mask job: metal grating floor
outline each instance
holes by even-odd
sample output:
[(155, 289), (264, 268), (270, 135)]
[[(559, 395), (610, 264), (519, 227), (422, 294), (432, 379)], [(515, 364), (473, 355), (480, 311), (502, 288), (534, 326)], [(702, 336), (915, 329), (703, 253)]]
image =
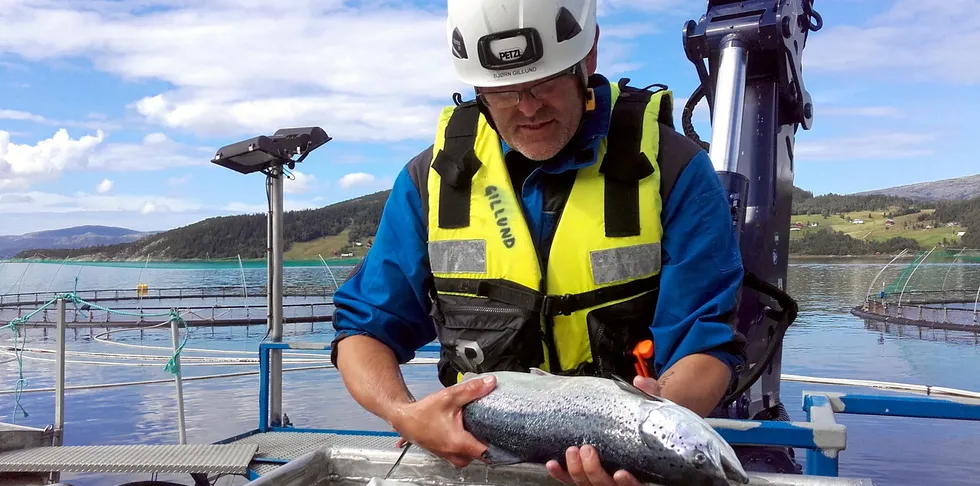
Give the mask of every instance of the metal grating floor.
[[(276, 432), (259, 433), (245, 437), (230, 444), (243, 443), (254, 444), (259, 447), (255, 455), (255, 459), (275, 459), (288, 461), (321, 448), (330, 446), (359, 447), (378, 449), (395, 449), (396, 437), (371, 435), (306, 432)], [(253, 461), (249, 468), (260, 476), (267, 474), (282, 465), (260, 461)]]
[(40, 447), (0, 453), (0, 472), (45, 472), (49, 471), (105, 473), (147, 473), (151, 472), (168, 473), (240, 474), (245, 474), (258, 446), (250, 441), (242, 441), (234, 444), (223, 445), (200, 444), (184, 445), (137, 445)]
[(312, 451), (329, 446), (359, 447), (384, 449), (389, 448), (393, 449), (397, 438), (388, 436), (359, 435), (307, 432), (266, 432), (248, 436), (230, 444), (242, 443), (255, 444), (259, 446), (255, 458), (291, 460)]

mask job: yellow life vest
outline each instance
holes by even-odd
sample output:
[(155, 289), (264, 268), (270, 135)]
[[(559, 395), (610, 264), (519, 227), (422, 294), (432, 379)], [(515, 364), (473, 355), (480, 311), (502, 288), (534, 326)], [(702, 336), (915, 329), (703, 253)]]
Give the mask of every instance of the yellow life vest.
[(657, 300), (661, 264), (660, 171), (657, 165), (660, 122), (672, 128), (672, 93), (665, 89), (654, 92), (612, 83), (610, 134), (599, 143), (595, 164), (579, 168), (556, 226), (546, 269), (542, 267), (503, 157), (500, 139), (473, 101), (445, 108), (440, 116), (427, 183), (428, 254), (434, 281), (433, 318), (442, 348), (439, 377), (445, 386), (458, 382), (463, 373), (538, 368), (557, 374), (617, 375), (630, 380), (636, 373), (630, 352), (639, 341), (653, 339), (650, 330)]

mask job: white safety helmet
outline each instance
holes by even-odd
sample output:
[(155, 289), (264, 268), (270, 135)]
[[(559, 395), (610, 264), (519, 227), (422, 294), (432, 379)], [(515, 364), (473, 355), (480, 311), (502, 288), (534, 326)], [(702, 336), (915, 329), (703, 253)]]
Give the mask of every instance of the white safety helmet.
[(455, 70), (461, 81), (477, 87), (491, 87), (516, 84), (542, 79), (570, 68), (585, 58), (593, 47), (596, 29), (596, 0), (448, 0), (447, 34)]

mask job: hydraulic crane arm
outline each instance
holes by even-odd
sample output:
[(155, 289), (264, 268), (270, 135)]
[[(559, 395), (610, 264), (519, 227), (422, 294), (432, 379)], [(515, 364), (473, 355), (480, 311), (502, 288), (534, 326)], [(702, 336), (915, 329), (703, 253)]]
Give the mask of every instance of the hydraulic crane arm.
[[(782, 343), (783, 334), (796, 316), (796, 303), (785, 291), (794, 170), (793, 153), (797, 128), (810, 129), (814, 108), (803, 83), (801, 60), (808, 33), (822, 28), (822, 19), (812, 6), (813, 0), (709, 0), (706, 13), (699, 22), (687, 21), (684, 30), (684, 49), (699, 73), (700, 83), (683, 110), (682, 124), (685, 134), (708, 150), (716, 170), (730, 197), (734, 230), (738, 232), (746, 276), (740, 304), (738, 329), (747, 337), (748, 364), (742, 371), (738, 389), (725, 400), (723, 409), (715, 414), (735, 418), (775, 418), (786, 415), (779, 398)], [(692, 111), (701, 98), (706, 98), (711, 116), (712, 133), (710, 146), (700, 139), (691, 124)]]

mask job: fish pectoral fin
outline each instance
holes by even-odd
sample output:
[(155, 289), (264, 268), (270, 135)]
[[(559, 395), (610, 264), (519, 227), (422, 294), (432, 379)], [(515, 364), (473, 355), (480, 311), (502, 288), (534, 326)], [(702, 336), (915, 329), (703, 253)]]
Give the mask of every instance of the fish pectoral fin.
[(738, 460), (736, 455), (734, 461), (725, 454), (722, 454), (721, 458), (722, 468), (727, 478), (732, 481), (742, 484), (748, 484), (750, 479), (743, 467), (743, 465)]
[(479, 374), (472, 372), (466, 372), (461, 375), (460, 383), (476, 378)]
[(521, 458), (505, 449), (493, 445), (489, 445), (487, 450), (483, 454), (483, 458), (487, 461), (490, 466), (501, 466), (517, 464), (523, 462), (524, 462)]
[(622, 389), (628, 392), (633, 393), (657, 402), (664, 402), (663, 398), (648, 393), (636, 387), (622, 378), (615, 374), (612, 374), (612, 380)]
[(532, 366), (529, 370), (529, 374), (535, 375), (538, 376), (554, 376), (554, 375), (543, 370), (539, 368), (533, 367)]

